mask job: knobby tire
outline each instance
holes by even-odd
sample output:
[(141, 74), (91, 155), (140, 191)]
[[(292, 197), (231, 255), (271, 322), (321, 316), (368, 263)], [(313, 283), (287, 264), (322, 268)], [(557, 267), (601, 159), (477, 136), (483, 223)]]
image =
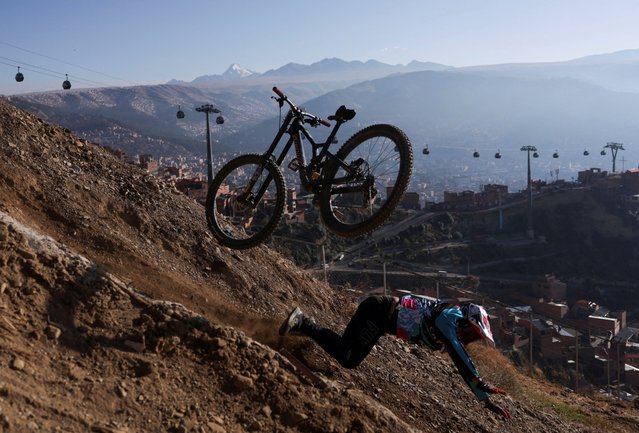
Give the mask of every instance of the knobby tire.
[[(409, 139), (404, 132), (394, 126), (386, 124), (376, 124), (363, 129), (356, 133), (345, 142), (336, 155), (340, 159), (348, 164), (360, 157), (364, 158), (372, 171), (379, 167), (383, 171), (382, 165), (376, 166), (387, 153), (395, 158), (389, 163), (398, 165), (397, 174), (391, 174), (394, 178), (394, 187), (383, 203), (373, 211), (363, 212), (365, 206), (361, 206), (362, 215), (358, 214), (360, 221), (343, 221), (346, 217), (340, 216), (340, 207), (335, 204), (340, 198), (334, 194), (336, 184), (322, 187), (319, 196), (320, 215), (326, 227), (335, 234), (349, 238), (356, 237), (367, 233), (377, 228), (387, 220), (403, 196), (408, 186), (412, 171), (413, 159), (412, 148)], [(342, 175), (343, 171), (337, 162), (329, 163), (324, 171), (324, 182), (330, 184)], [(368, 147), (378, 146), (381, 153), (366, 152)], [(385, 193), (386, 185), (376, 185), (378, 191), (383, 188)], [(391, 153), (389, 146), (394, 146)], [(358, 155), (361, 150), (363, 155)], [(376, 182), (381, 179), (376, 177)]]
[[(264, 242), (277, 226), (283, 214), (286, 196), (285, 180), (279, 167), (272, 161), (265, 161), (261, 155), (255, 154), (246, 154), (233, 159), (223, 166), (214, 178), (207, 194), (206, 207), (206, 217), (208, 226), (211, 232), (220, 244), (235, 249), (246, 249), (254, 247)], [(263, 174), (253, 188), (255, 194), (269, 176), (269, 187), (274, 188), (273, 197), (263, 198), (255, 210), (245, 207), (237, 211), (232, 203), (237, 203), (238, 191), (242, 191), (248, 182), (248, 178), (232, 178), (234, 173), (247, 173), (246, 177), (250, 177), (258, 166), (263, 166)], [(221, 185), (229, 185), (229, 193), (220, 190)], [(262, 222), (259, 227), (254, 221)], [(245, 221), (250, 221), (247, 229)]]

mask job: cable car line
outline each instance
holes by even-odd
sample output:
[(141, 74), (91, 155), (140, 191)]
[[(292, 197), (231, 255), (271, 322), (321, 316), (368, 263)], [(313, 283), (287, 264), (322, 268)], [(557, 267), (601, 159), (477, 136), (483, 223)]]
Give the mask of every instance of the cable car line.
[(7, 63), (0, 60), (0, 64), (10, 66), (13, 68), (19, 67), (23, 70), (49, 76), (55, 78), (62, 78), (58, 75), (54, 75), (49, 73), (38, 71), (23, 67), (24, 66), (19, 66), (16, 64)]
[[(64, 78), (67, 74), (34, 65), (19, 62), (13, 59), (7, 58), (0, 55), (0, 59), (8, 60), (15, 63), (7, 63), (0, 60), (0, 64), (2, 64), (13, 67), (18, 67), (23, 70), (48, 76), (55, 78)], [(76, 81), (91, 85), (103, 87), (117, 87), (112, 84), (103, 83), (80, 77), (74, 75), (73, 78)], [(26, 65), (32, 68), (36, 68), (41, 70), (30, 69), (21, 65)]]
[(32, 51), (15, 45), (4, 41), (0, 41), (0, 45), (1, 44), (23, 51), (32, 54), (47, 58), (64, 64), (82, 69), (86, 71), (94, 73), (113, 79), (126, 82), (133, 85), (139, 85), (141, 84), (132, 81), (114, 76), (109, 75), (99, 71), (88, 68), (59, 59), (43, 54)]

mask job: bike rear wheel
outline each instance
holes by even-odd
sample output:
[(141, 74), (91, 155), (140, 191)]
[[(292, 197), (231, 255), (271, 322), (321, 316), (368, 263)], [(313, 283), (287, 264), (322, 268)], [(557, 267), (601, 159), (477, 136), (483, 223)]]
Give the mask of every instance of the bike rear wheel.
[[(276, 227), (280, 220), (284, 210), (285, 198), (285, 182), (280, 168), (271, 161), (265, 161), (261, 155), (248, 154), (237, 157), (225, 164), (214, 178), (207, 195), (206, 208), (207, 225), (214, 236), (222, 245), (236, 249), (245, 249), (255, 247), (264, 241)], [(258, 203), (256, 195), (264, 188), (264, 193)], [(256, 180), (251, 190), (247, 189), (251, 180)]]
[(393, 125), (380, 124), (367, 127), (356, 133), (341, 147), (336, 156), (346, 164), (348, 170), (334, 162), (328, 165), (324, 172), (324, 180), (328, 185), (322, 187), (319, 196), (320, 213), (325, 226), (334, 233), (344, 237), (354, 237), (362, 235), (377, 228), (388, 218), (403, 196), (410, 180), (413, 161), (412, 149), (410, 141), (403, 131)]

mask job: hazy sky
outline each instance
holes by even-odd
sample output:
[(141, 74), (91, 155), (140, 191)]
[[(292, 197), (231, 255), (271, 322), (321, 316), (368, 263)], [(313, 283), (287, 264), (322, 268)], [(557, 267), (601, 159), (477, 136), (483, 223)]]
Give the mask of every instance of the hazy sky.
[[(331, 56), (353, 61), (373, 59), (392, 64), (421, 60), (459, 66), (513, 62), (557, 61), (639, 47), (639, 0), (395, 0), (325, 0), (317, 1), (269, 0), (19, 0), (3, 0), (0, 10), (0, 94), (60, 89), (65, 72), (76, 87), (103, 85), (119, 86), (164, 83), (172, 78), (191, 80), (199, 75), (223, 73), (233, 62), (260, 73), (292, 62), (309, 64)], [(15, 83), (16, 65), (21, 65), (26, 78), (23, 83)], [(29, 69), (55, 76), (39, 74)]]

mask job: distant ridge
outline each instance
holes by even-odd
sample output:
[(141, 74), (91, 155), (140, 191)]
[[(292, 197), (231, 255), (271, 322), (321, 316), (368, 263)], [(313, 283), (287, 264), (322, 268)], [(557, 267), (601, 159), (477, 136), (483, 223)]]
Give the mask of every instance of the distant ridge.
[(327, 58), (308, 65), (291, 62), (276, 69), (271, 69), (263, 73), (259, 73), (243, 67), (236, 63), (230, 66), (223, 74), (205, 75), (199, 76), (190, 82), (173, 79), (166, 84), (183, 85), (198, 85), (221, 81), (248, 80), (270, 77), (278, 77), (321, 76), (327, 78), (342, 79), (356, 75), (364, 79), (380, 78), (389, 74), (430, 70), (435, 71), (451, 70), (453, 67), (437, 63), (413, 61), (406, 65), (390, 65), (372, 59), (364, 62), (356, 60), (352, 61), (347, 61), (337, 58)]

